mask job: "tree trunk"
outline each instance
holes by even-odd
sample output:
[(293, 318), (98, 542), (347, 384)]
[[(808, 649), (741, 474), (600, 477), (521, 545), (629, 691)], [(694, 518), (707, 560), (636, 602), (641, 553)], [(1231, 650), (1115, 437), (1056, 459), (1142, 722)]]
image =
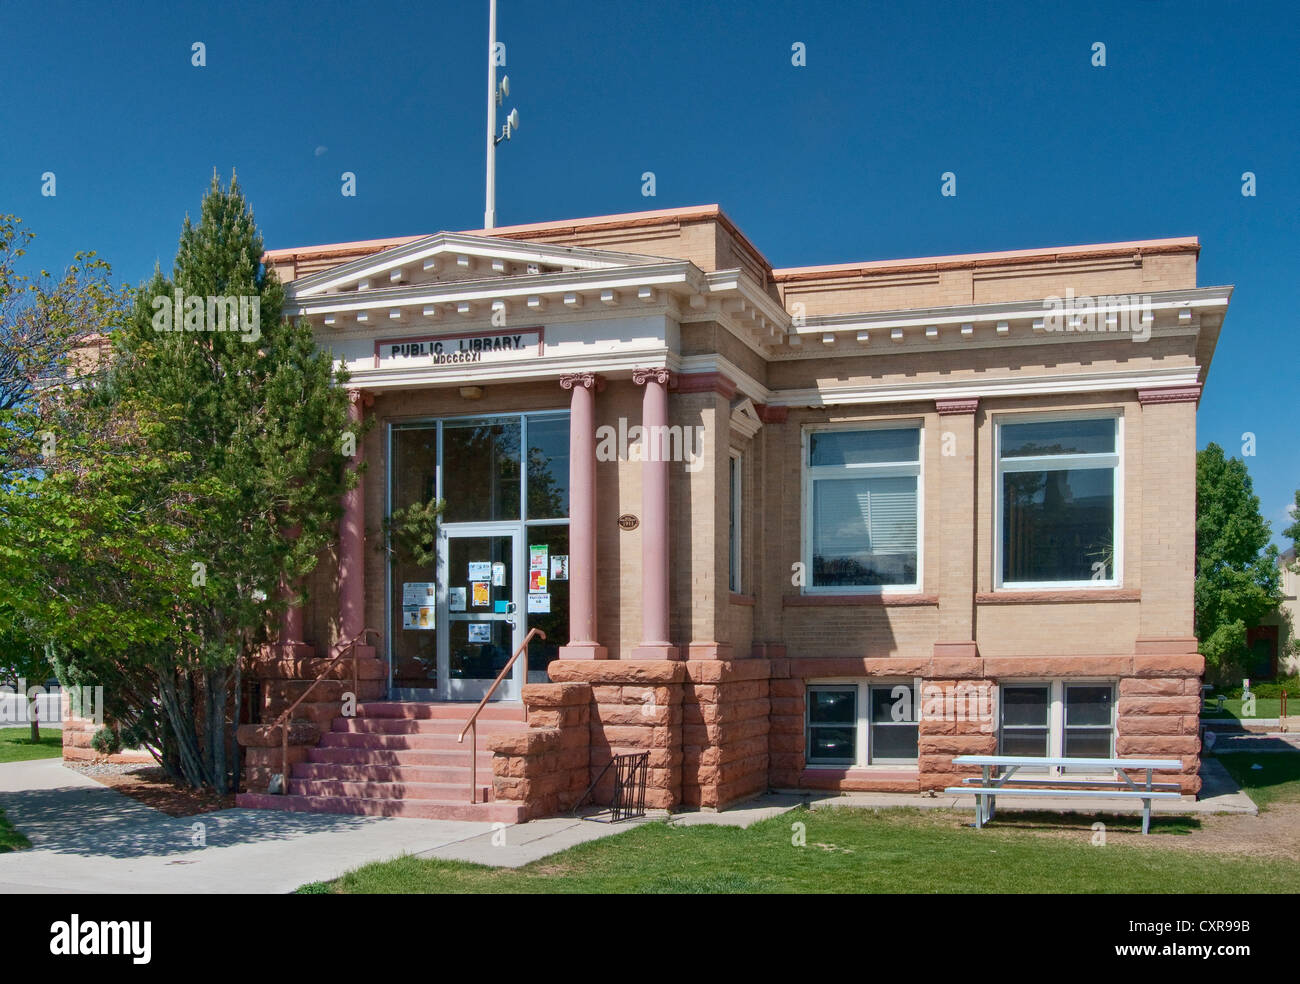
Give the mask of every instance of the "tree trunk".
[(29, 709), (29, 717), (31, 740), (32, 744), (39, 744), (40, 739), (39, 728), (39, 712), (37, 698), (30, 698)]

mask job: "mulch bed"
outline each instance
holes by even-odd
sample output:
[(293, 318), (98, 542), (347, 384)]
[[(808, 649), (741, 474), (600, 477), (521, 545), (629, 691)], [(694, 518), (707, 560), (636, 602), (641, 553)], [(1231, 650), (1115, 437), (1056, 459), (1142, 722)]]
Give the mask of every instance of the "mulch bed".
[(102, 763), (65, 763), (66, 767), (73, 769), (119, 792), (172, 817), (186, 817), (235, 807), (235, 795), (218, 796), (209, 791), (197, 791), (185, 784), (171, 778), (158, 766), (137, 764), (121, 765)]

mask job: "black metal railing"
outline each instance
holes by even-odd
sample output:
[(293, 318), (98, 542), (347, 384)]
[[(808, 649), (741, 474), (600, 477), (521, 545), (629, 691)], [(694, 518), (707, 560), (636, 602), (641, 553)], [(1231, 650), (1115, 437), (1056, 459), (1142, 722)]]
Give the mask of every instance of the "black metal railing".
[(586, 818), (603, 822), (619, 822), (623, 820), (645, 816), (645, 802), (649, 752), (614, 755), (593, 781), (574, 807), (574, 815), (591, 799), (597, 787), (611, 768), (615, 774), (612, 799), (608, 806), (609, 814), (607, 818), (599, 814)]

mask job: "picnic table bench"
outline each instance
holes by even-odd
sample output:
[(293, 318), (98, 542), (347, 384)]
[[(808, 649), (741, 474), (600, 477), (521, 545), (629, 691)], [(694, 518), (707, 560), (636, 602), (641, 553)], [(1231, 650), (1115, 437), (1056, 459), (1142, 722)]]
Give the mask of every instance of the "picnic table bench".
[[(974, 794), (976, 798), (976, 828), (993, 819), (997, 794), (1083, 798), (1140, 799), (1143, 805), (1142, 834), (1148, 834), (1152, 799), (1181, 799), (1180, 786), (1175, 783), (1152, 783), (1153, 771), (1181, 771), (1182, 763), (1177, 759), (1064, 758), (994, 755), (962, 755), (953, 758), (954, 765), (979, 765), (982, 770), (982, 778), (966, 778), (962, 785), (944, 789), (947, 794)], [(1111, 780), (1061, 776), (1015, 776), (1021, 767), (1065, 767), (1112, 771), (1117, 778)], [(1130, 771), (1145, 771), (1145, 782), (1136, 782), (1126, 773)], [(994, 769), (1003, 771), (995, 776)]]

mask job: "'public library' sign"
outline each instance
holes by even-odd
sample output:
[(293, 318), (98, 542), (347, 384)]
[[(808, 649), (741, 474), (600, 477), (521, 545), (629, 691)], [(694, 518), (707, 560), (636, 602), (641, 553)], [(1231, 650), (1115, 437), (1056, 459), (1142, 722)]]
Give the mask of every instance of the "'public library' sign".
[(472, 332), (417, 338), (378, 340), (375, 344), (375, 368), (406, 368), (463, 365), (520, 360), (540, 356), (543, 351), (543, 332), (541, 327), (514, 331)]

